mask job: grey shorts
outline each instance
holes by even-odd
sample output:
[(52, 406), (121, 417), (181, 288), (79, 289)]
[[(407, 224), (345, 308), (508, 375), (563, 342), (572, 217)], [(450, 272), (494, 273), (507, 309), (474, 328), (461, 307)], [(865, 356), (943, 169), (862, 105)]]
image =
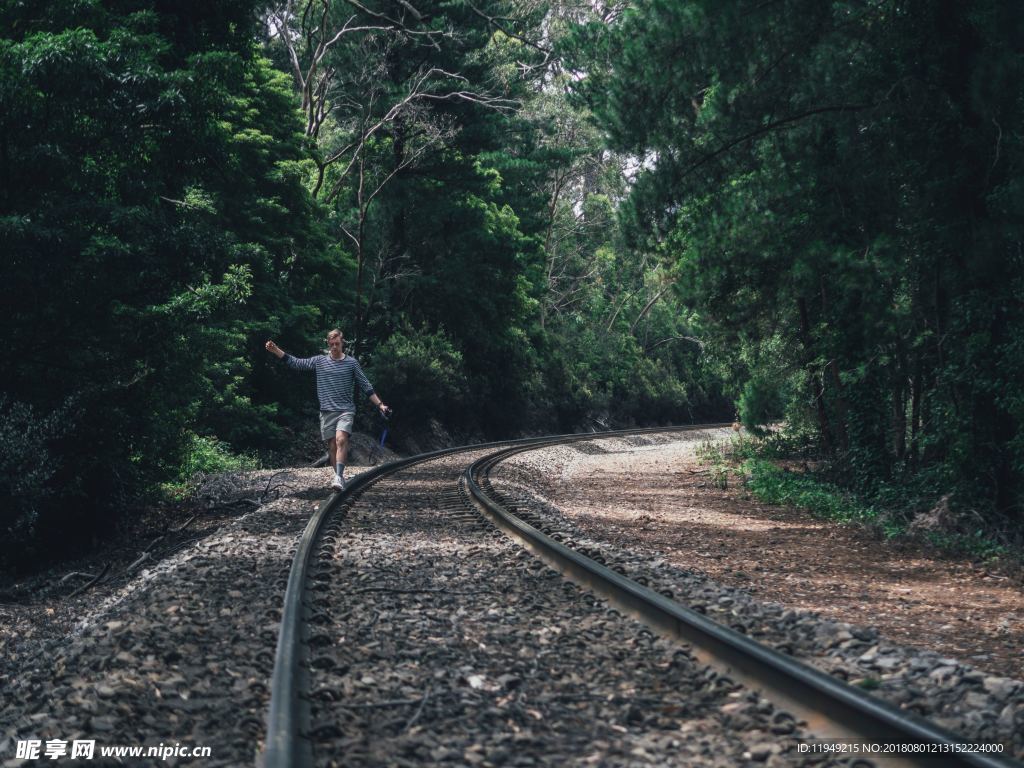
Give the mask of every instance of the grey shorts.
[(353, 427), (355, 414), (353, 412), (331, 411), (320, 411), (320, 426), (322, 439), (326, 441), (334, 438), (337, 432), (345, 432), (351, 435)]

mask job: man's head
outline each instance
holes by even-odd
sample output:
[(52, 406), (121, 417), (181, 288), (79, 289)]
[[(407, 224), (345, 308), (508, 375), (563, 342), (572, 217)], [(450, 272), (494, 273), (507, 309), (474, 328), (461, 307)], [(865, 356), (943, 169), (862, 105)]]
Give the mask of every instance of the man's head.
[(344, 340), (342, 332), (338, 329), (332, 329), (327, 336), (327, 342), (329, 350), (332, 355), (340, 355), (343, 350)]

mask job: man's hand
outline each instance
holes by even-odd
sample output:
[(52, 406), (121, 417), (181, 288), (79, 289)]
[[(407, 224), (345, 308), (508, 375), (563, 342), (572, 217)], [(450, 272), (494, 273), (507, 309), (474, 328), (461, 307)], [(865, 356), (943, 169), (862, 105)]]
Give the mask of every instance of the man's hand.
[(380, 402), (378, 406), (381, 414), (384, 418), (388, 418), (391, 414), (391, 409), (382, 402)]
[(265, 345), (266, 350), (274, 355), (279, 358), (283, 358), (285, 353), (272, 340), (268, 340)]

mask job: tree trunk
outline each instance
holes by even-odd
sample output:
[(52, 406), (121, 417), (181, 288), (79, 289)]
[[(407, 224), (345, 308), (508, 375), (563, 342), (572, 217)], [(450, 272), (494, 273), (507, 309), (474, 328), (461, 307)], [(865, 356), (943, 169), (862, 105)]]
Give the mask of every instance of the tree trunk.
[[(831, 356), (826, 368), (834, 390), (835, 421), (832, 425), (833, 433), (840, 449), (844, 451), (848, 449), (849, 445), (847, 426), (849, 419), (849, 412), (843, 392), (844, 388), (841, 382), (836, 361), (834, 356)], [(830, 308), (823, 275), (819, 280), (819, 288), (822, 316), (826, 318)]]
[(911, 432), (909, 460), (912, 467), (916, 469), (920, 455), (918, 443), (921, 430), (921, 424), (923, 389), (923, 381), (924, 375), (922, 362), (919, 357), (916, 363), (915, 370), (911, 384), (912, 388), (911, 401), (911, 421), (910, 428)]
[(357, 194), (358, 223), (356, 234), (356, 244), (357, 270), (355, 292), (355, 312), (356, 340), (357, 344), (362, 339), (363, 321), (362, 298), (362, 284), (364, 268), (364, 237), (365, 231), (366, 209), (364, 202), (365, 165), (361, 156), (359, 163), (359, 180)]
[(800, 296), (797, 301), (800, 323), (800, 331), (801, 341), (805, 351), (805, 363), (808, 386), (813, 396), (816, 405), (821, 441), (825, 452), (831, 454), (833, 450), (833, 440), (827, 410), (825, 406), (823, 385), (820, 375), (813, 371), (812, 364), (814, 357), (806, 300)]
[[(912, 385), (909, 369), (909, 363), (904, 342), (897, 327), (896, 338), (896, 373), (893, 378), (892, 399), (893, 407), (892, 436), (892, 448), (895, 461), (903, 461), (906, 455), (907, 441), (907, 409), (908, 387)], [(893, 290), (890, 285), (890, 294)]]
[(895, 460), (901, 462), (906, 456), (906, 433), (907, 429), (906, 416), (906, 392), (902, 376), (897, 376), (897, 383), (892, 392), (893, 416), (892, 426), (893, 434), (892, 447)]

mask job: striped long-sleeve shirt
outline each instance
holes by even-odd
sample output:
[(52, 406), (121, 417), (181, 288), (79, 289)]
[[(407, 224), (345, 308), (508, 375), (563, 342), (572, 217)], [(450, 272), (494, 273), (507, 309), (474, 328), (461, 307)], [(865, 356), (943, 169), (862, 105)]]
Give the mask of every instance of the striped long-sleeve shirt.
[(373, 387), (356, 359), (349, 354), (335, 361), (328, 353), (308, 358), (298, 358), (286, 353), (283, 359), (287, 366), (296, 370), (316, 370), (317, 391), (321, 411), (355, 411), (354, 394), (354, 384), (357, 380), (367, 398), (374, 393)]

